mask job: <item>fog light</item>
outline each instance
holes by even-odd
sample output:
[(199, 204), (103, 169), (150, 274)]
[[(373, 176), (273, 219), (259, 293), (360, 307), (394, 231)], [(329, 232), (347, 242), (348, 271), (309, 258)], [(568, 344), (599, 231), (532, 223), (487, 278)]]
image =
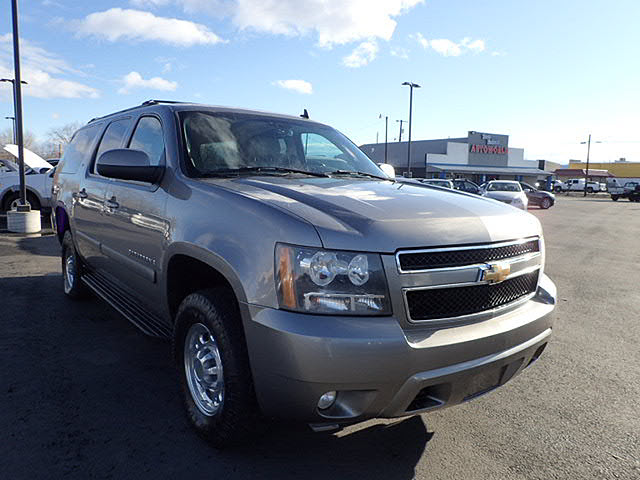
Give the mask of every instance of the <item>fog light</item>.
[(330, 391), (325, 393), (319, 398), (318, 405), (319, 410), (323, 410), (327, 409), (333, 405), (336, 399), (337, 394), (336, 391)]

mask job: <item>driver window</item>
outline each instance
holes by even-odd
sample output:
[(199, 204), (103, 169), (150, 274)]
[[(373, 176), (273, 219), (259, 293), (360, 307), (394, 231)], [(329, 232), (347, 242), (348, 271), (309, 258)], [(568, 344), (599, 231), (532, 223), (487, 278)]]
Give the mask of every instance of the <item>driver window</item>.
[(149, 157), (151, 166), (156, 166), (162, 163), (165, 148), (164, 144), (162, 128), (160, 122), (156, 117), (141, 117), (136, 127), (136, 129), (130, 143), (129, 148), (144, 151)]

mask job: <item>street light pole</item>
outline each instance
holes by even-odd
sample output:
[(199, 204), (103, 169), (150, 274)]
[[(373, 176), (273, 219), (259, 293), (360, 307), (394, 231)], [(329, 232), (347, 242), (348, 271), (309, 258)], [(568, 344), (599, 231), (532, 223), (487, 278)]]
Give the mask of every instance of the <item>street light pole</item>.
[(13, 51), (14, 55), (14, 77), (13, 81), (15, 104), (14, 102), (15, 112), (15, 120), (16, 124), (15, 133), (16, 140), (18, 147), (19, 173), (20, 181), (20, 203), (17, 211), (30, 212), (30, 207), (27, 203), (26, 196), (24, 150), (23, 128), (22, 107), (21, 78), (20, 61), (19, 38), (18, 7), (18, 0), (12, 0)]
[(412, 121), (412, 108), (413, 88), (421, 88), (421, 86), (415, 83), (411, 82), (405, 82), (401, 85), (410, 87), (410, 94), (409, 117), (409, 126), (407, 156), (407, 176), (411, 178), (411, 143)]
[[(15, 83), (14, 79), (4, 78), (0, 78), (0, 82), (7, 82), (12, 84), (12, 88), (14, 108), (14, 116), (8, 116), (4, 119), (13, 119), (13, 143), (17, 145), (16, 132), (16, 121), (17, 111), (16, 92)], [(21, 79), (20, 83), (25, 85), (29, 83)]]
[(16, 138), (15, 133), (16, 129), (15, 124), (15, 116), (6, 116), (5, 119), (10, 120), (12, 120), (12, 140), (15, 145), (16, 143)]

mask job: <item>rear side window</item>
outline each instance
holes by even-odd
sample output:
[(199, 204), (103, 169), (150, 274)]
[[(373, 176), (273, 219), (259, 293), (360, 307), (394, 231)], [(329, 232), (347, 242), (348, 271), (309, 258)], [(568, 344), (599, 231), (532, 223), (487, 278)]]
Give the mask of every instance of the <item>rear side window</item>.
[(164, 154), (165, 148), (161, 123), (156, 117), (142, 117), (138, 123), (130, 143), (129, 148), (144, 151), (149, 157), (151, 166), (161, 165)]
[(92, 151), (96, 136), (99, 130), (97, 125), (92, 125), (78, 131), (67, 146), (61, 160), (62, 166), (61, 173), (68, 174), (76, 173), (82, 161), (88, 159)]
[(105, 131), (97, 151), (96, 158), (97, 159), (106, 151), (122, 147), (124, 138), (131, 124), (131, 119), (122, 119), (111, 122)]

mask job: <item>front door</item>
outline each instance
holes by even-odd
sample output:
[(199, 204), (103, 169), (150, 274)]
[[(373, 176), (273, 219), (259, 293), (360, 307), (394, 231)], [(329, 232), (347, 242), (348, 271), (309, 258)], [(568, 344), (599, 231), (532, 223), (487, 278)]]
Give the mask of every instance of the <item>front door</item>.
[[(168, 233), (168, 223), (165, 217), (166, 192), (156, 184), (113, 179), (109, 184), (105, 198), (105, 223), (107, 230), (102, 248), (104, 254), (110, 261), (108, 269), (110, 274), (131, 293), (145, 300), (148, 308), (159, 314), (162, 299), (157, 277), (161, 264), (161, 255)], [(143, 116), (138, 121), (127, 148), (145, 151), (149, 156), (151, 165), (164, 165), (165, 147), (162, 125), (156, 116)]]

